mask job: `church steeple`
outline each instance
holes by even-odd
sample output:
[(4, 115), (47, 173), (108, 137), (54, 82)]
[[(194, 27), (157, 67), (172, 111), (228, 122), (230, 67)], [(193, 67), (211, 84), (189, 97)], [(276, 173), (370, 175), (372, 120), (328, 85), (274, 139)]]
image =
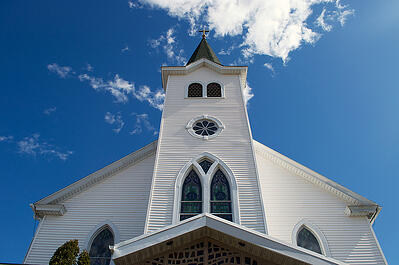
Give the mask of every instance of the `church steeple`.
[(192, 55), (187, 64), (187, 65), (203, 58), (207, 59), (211, 61), (220, 65), (222, 65), (221, 63), (212, 49), (209, 45), (206, 40), (205, 30), (203, 30), (202, 40), (201, 41)]

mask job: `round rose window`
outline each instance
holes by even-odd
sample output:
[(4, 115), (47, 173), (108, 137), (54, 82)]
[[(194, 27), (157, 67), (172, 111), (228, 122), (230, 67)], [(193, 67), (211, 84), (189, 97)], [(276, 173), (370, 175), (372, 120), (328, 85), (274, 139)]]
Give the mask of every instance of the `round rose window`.
[(220, 134), (220, 133), (224, 128), (224, 126), (217, 118), (206, 115), (204, 115), (194, 118), (187, 124), (186, 128), (191, 135), (197, 138), (201, 138), (205, 140), (211, 139), (215, 137)]
[(194, 132), (198, 135), (206, 136), (213, 135), (217, 132), (218, 128), (217, 124), (210, 120), (204, 119), (196, 122), (195, 123), (193, 127)]

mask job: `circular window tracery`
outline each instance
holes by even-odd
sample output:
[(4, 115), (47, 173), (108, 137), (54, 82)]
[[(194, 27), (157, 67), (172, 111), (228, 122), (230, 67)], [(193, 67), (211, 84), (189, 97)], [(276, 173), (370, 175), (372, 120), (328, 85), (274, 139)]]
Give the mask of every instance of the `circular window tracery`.
[(216, 123), (212, 121), (207, 119), (202, 119), (204, 120), (197, 121), (193, 127), (194, 132), (198, 135), (206, 136), (215, 134), (217, 132), (218, 128), (217, 124)]
[(224, 127), (222, 123), (217, 119), (213, 117), (211, 117), (207, 115), (203, 115), (203, 116), (195, 118), (190, 121), (186, 127), (191, 135), (198, 138), (209, 139), (217, 136), (221, 131)]

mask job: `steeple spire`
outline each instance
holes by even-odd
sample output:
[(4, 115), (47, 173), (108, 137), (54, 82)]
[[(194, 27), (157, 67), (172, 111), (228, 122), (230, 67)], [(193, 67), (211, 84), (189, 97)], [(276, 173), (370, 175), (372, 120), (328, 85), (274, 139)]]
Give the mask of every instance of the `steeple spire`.
[(221, 63), (212, 49), (207, 42), (206, 37), (206, 32), (209, 32), (209, 30), (205, 30), (205, 28), (203, 30), (198, 31), (202, 33), (202, 39), (201, 41), (192, 55), (187, 64), (187, 65), (203, 58), (207, 59), (211, 61), (220, 65), (222, 65)]

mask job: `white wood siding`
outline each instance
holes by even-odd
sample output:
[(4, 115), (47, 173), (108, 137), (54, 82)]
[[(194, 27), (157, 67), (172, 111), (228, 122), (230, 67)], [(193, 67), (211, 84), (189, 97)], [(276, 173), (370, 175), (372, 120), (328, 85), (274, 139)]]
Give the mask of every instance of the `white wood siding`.
[(383, 255), (374, 236), (369, 222), (366, 217), (349, 217), (344, 214), (346, 203), (327, 191), (311, 183), (303, 178), (273, 162), (264, 155), (268, 148), (254, 141), (257, 163), (265, 209), (268, 230), (268, 234), (281, 240), (292, 243), (292, 232), (296, 224), (304, 219), (311, 221), (324, 235), (327, 241), (329, 249), (333, 258), (352, 264), (385, 264)]
[(118, 230), (120, 242), (143, 234), (153, 171), (155, 154), (125, 169), (106, 179), (87, 190), (78, 194), (64, 202), (67, 211), (64, 216), (48, 216), (41, 222), (31, 247), (26, 258), (25, 263), (32, 264), (47, 264), (56, 249), (68, 240), (74, 239), (78, 239), (80, 248), (82, 249), (86, 248), (85, 244), (93, 229), (99, 224), (107, 220), (111, 221), (115, 225)]
[[(182, 167), (194, 157), (204, 152), (208, 152), (218, 157), (232, 170), (237, 182), (241, 224), (247, 227), (265, 233), (264, 217), (256, 172), (256, 167), (251, 142), (251, 137), (240, 85), (240, 79), (238, 75), (222, 75), (203, 67), (185, 76), (169, 76), (158, 144), (156, 165), (155, 166), (151, 200), (147, 220), (147, 232), (154, 231), (172, 223), (175, 180)], [(187, 124), (191, 119), (204, 114), (216, 117), (225, 125), (225, 129), (215, 138), (208, 140), (198, 139), (189, 134), (186, 129)], [(224, 85), (225, 93), (225, 98), (185, 98), (185, 90), (188, 83), (199, 81), (205, 85), (209, 82), (215, 81), (220, 82)]]

